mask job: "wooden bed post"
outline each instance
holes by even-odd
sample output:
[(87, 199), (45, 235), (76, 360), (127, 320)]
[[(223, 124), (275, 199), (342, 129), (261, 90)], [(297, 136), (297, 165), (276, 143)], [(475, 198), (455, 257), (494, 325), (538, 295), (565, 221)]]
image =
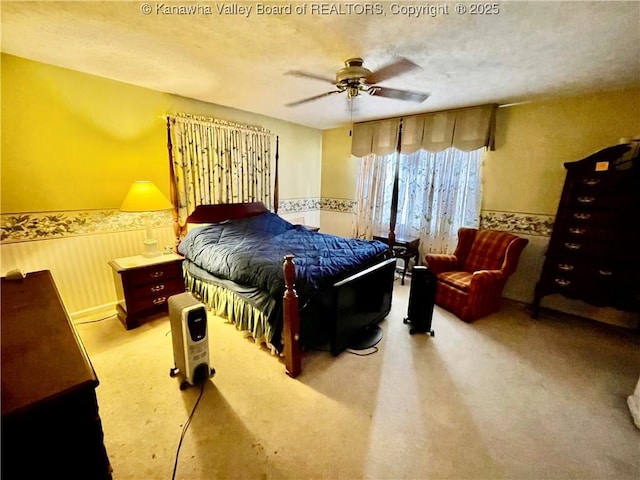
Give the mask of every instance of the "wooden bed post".
[(400, 160), (402, 141), (402, 118), (400, 118), (399, 124), (398, 139), (396, 149), (397, 153), (394, 174), (394, 178), (392, 190), (392, 194), (388, 240), (389, 253), (393, 255), (393, 248), (395, 245), (395, 227), (396, 227), (399, 191), (399, 184)]
[(285, 286), (285, 291), (283, 299), (283, 326), (284, 350), (286, 373), (294, 379), (301, 371), (301, 354), (299, 341), (300, 333), (300, 323), (298, 305), (298, 298), (295, 288), (295, 266), (293, 261), (294, 255), (289, 254), (284, 257), (284, 262), (283, 267)]
[(167, 144), (170, 167), (170, 193), (173, 209), (172, 213), (174, 222), (174, 241), (176, 249), (183, 235), (179, 222), (179, 200), (176, 182), (175, 172), (173, 158), (173, 149), (171, 137), (171, 122), (169, 117), (167, 116), (166, 120), (167, 136)]
[(275, 168), (274, 191), (273, 204), (274, 209), (274, 213), (278, 214), (279, 200), (279, 141), (279, 136), (276, 136), (276, 143), (275, 164)]

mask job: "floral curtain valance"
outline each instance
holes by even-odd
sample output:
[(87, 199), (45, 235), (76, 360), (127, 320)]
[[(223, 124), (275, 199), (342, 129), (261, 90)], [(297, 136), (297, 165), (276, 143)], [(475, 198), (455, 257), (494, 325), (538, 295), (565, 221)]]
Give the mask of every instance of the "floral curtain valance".
[(370, 154), (385, 155), (396, 150), (401, 125), (402, 124), (400, 152), (407, 154), (413, 153), (420, 149), (436, 153), (452, 147), (462, 151), (472, 151), (484, 147), (493, 149), (495, 125), (495, 116), (496, 104), (455, 110), (445, 111), (365, 123), (356, 124), (353, 131), (352, 156), (363, 157)]

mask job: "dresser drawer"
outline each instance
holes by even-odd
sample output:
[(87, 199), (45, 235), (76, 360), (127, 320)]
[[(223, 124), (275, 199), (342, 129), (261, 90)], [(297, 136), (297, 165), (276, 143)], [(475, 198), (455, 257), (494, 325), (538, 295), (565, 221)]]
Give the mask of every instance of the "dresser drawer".
[(628, 296), (640, 286), (639, 268), (630, 264), (616, 263), (603, 259), (596, 259), (587, 263), (583, 258), (575, 257), (562, 258), (558, 257), (548, 258), (542, 281), (548, 289), (557, 291), (566, 294), (584, 292), (588, 295)]
[(616, 210), (611, 210), (587, 208), (568, 208), (565, 212), (561, 212), (556, 223), (564, 226), (565, 224), (577, 227), (589, 226), (610, 228), (613, 227), (635, 228), (635, 232), (639, 230), (640, 214), (636, 206), (636, 210), (626, 210), (622, 209)]
[(632, 191), (640, 188), (640, 179), (629, 175), (620, 171), (610, 172), (591, 172), (575, 176), (577, 177), (572, 180), (572, 188), (575, 193), (614, 192), (622, 190)]
[(150, 266), (133, 269), (125, 272), (123, 274), (130, 286), (135, 287), (147, 284), (159, 284), (165, 281), (178, 278), (182, 278), (182, 267), (181, 262), (167, 262)]
[(630, 211), (637, 208), (637, 205), (640, 204), (640, 193), (636, 192), (626, 192), (624, 193), (612, 191), (610, 192), (575, 192), (569, 199), (569, 208), (604, 209), (608, 209)]
[(570, 254), (574, 253), (591, 256), (610, 256), (614, 258), (640, 259), (640, 250), (636, 246), (638, 242), (630, 229), (608, 229), (600, 227), (565, 225), (554, 233), (549, 249), (550, 253)]

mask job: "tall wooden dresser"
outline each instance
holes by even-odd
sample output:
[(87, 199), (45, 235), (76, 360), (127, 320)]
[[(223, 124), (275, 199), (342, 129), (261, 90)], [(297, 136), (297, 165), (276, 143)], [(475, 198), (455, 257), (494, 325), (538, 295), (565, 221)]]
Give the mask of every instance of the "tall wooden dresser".
[(111, 469), (103, 441), (103, 433), (95, 389), (98, 385), (98, 380), (88, 357), (63, 305), (50, 271), (28, 273), (25, 278), (13, 280), (2, 278), (1, 318), (2, 404), (2, 479), (34, 479), (55, 478), (81, 480), (111, 480)]
[(640, 311), (640, 141), (606, 148), (582, 160), (564, 164), (567, 174), (541, 276), (536, 286), (532, 312), (533, 319), (538, 317), (541, 299), (546, 295), (559, 294), (569, 298), (581, 300), (597, 306), (606, 306), (628, 311)]

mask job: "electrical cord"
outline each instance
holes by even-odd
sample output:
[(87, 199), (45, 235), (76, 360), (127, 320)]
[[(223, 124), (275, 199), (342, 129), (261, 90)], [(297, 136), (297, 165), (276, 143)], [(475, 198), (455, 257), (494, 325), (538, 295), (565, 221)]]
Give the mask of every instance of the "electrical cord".
[(101, 322), (112, 318), (116, 317), (116, 314), (113, 314), (106, 317), (101, 318), (99, 319), (86, 321), (80, 322), (74, 322), (75, 325), (79, 325), (95, 323)]
[(369, 348), (367, 352), (365, 353), (357, 353), (361, 351), (362, 350), (355, 350), (347, 348), (345, 351), (351, 354), (358, 356), (367, 356), (372, 355), (378, 352), (378, 347), (376, 346), (372, 346), (374, 347)]
[[(378, 347), (376, 346), (372, 346), (374, 347), (370, 347), (366, 353), (358, 353), (362, 351), (363, 350), (356, 350), (348, 348), (345, 349), (344, 352), (349, 353), (353, 355), (360, 356), (368, 356), (374, 354), (378, 352)], [(311, 351), (324, 352), (330, 353), (331, 351), (328, 349), (323, 349), (317, 348), (319, 349), (310, 349)]]
[(187, 430), (190, 424), (195, 412), (198, 405), (202, 397), (204, 392), (205, 382), (202, 380), (200, 393), (187, 420), (184, 425), (181, 434), (179, 442), (177, 447), (172, 477), (172, 480), (175, 479), (178, 463), (181, 446)]

